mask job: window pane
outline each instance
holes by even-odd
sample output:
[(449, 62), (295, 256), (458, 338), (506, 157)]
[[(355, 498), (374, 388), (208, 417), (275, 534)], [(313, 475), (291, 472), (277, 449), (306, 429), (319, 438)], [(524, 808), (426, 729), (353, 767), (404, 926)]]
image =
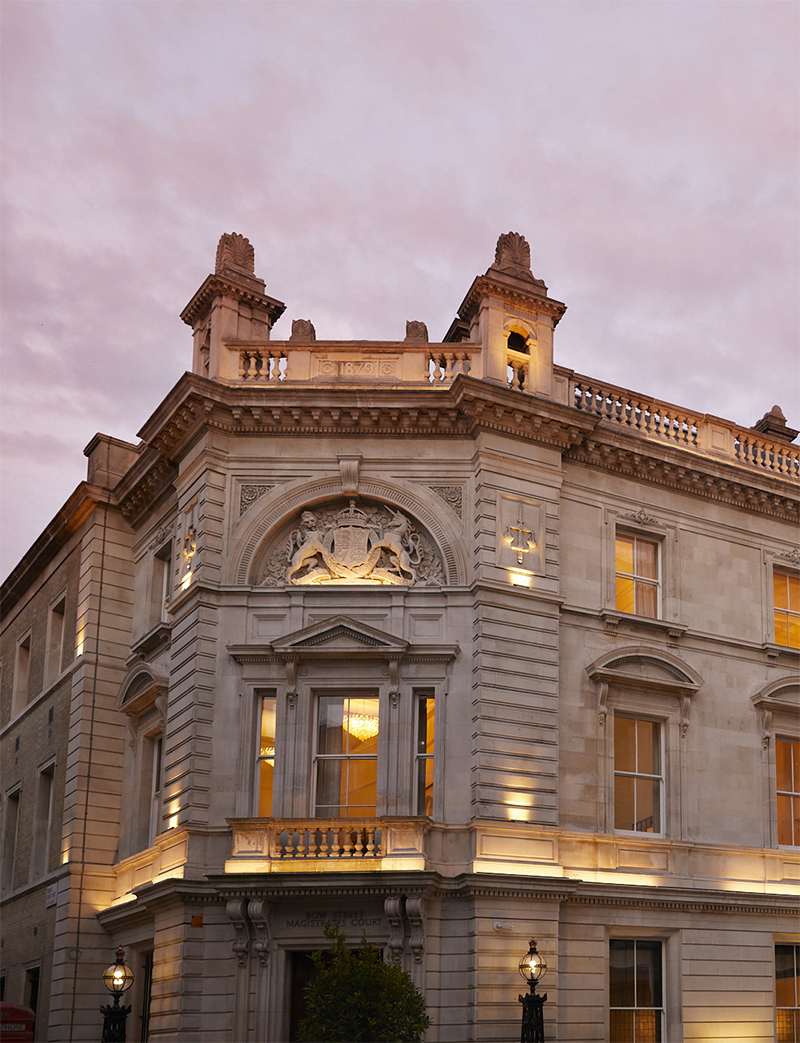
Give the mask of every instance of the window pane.
[(637, 941), (636, 946), (636, 972), (637, 978), (636, 1005), (640, 1007), (661, 1007), (661, 941)]
[(609, 971), (610, 989), (610, 1007), (632, 1007), (635, 1001), (634, 980), (634, 941), (628, 940), (612, 939), (610, 943), (610, 967)]
[(800, 617), (792, 615), (788, 616), (788, 630), (787, 637), (785, 642), (789, 647), (796, 648), (800, 647)]
[(656, 1010), (648, 1011), (637, 1010), (635, 1013), (635, 1043), (661, 1043), (661, 1012)]
[(340, 817), (342, 805), (346, 803), (346, 773), (342, 771), (344, 761), (332, 759), (318, 761), (317, 774), (316, 813), (319, 817)]
[(789, 606), (789, 594), (788, 575), (774, 570), (773, 575), (773, 582), (774, 604), (775, 608), (787, 609)]
[(258, 812), (259, 817), (270, 817), (272, 814), (272, 804), (274, 769), (274, 759), (263, 758), (260, 762), (259, 795)]
[(788, 618), (785, 612), (776, 611), (774, 617), (775, 644), (788, 645), (789, 643)]
[(652, 584), (637, 581), (635, 590), (636, 602), (635, 610), (636, 614), (650, 618), (657, 618), (658, 608), (658, 587)]
[(793, 1007), (797, 1006), (798, 986), (795, 963), (795, 947), (791, 945), (775, 945), (776, 1007)]
[(658, 579), (657, 568), (657, 544), (648, 541), (636, 540), (636, 574), (641, 577), (652, 579)]
[(794, 1032), (794, 1012), (790, 1010), (782, 1010), (778, 1009), (776, 1013), (777, 1043), (796, 1043), (797, 1037)]
[(659, 757), (658, 742), (658, 727), (654, 722), (639, 720), (636, 722), (637, 734), (637, 772), (645, 774), (657, 774)]
[(614, 797), (615, 807), (615, 829), (633, 831), (635, 823), (634, 788), (636, 780), (632, 777), (622, 776), (616, 776)]
[(346, 701), (346, 710), (343, 721), (347, 736), (348, 752), (352, 754), (373, 756), (377, 754), (379, 723), (378, 698), (351, 698)]
[(613, 1008), (610, 1012), (610, 1043), (634, 1043), (633, 1026), (634, 1015), (632, 1010), (614, 1010)]
[(658, 781), (639, 778), (635, 780), (636, 786), (635, 830), (641, 832), (660, 832), (659, 811), (659, 785)]
[(418, 701), (418, 753), (432, 755), (434, 750), (434, 699), (430, 697), (420, 697)]
[(633, 538), (622, 536), (616, 536), (616, 571), (632, 575), (634, 572), (634, 542)]
[(377, 759), (371, 759), (366, 760), (349, 760), (349, 790), (344, 811), (345, 817), (367, 817), (376, 814)]
[(622, 612), (627, 612), (632, 614), (634, 611), (634, 583), (633, 579), (617, 576), (616, 579), (616, 610)]
[(777, 790), (788, 792), (794, 792), (792, 767), (793, 767), (792, 747), (796, 746), (800, 752), (800, 743), (795, 744), (785, 740), (776, 740), (776, 762)]
[(800, 576), (792, 574), (784, 576), (787, 582), (788, 592), (788, 606), (791, 611), (796, 612), (800, 612)]
[(318, 744), (317, 751), (321, 754), (337, 754), (345, 752), (345, 734), (343, 730), (344, 710), (344, 699), (340, 697), (320, 697), (319, 702), (318, 737)]
[(636, 772), (636, 719), (614, 715), (614, 766), (616, 771)]
[(793, 798), (789, 796), (779, 794), (777, 798), (778, 832), (778, 840), (779, 844), (788, 845), (794, 845), (793, 827), (792, 802)]

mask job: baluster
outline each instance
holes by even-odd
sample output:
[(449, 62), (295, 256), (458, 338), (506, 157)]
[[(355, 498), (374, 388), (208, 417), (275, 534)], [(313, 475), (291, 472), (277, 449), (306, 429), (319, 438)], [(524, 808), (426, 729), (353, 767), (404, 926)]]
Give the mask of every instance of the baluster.
[(367, 857), (374, 857), (375, 852), (374, 837), (374, 827), (368, 827), (365, 831), (366, 839), (367, 841), (365, 855)]
[(465, 353), (460, 356), (462, 364), (462, 372), (466, 375), (470, 374), (471, 368), (471, 360), (469, 354)]
[(341, 853), (340, 834), (340, 830), (334, 827), (331, 831), (331, 838), (330, 857), (340, 857)]
[(306, 847), (305, 841), (306, 837), (306, 830), (302, 828), (297, 831), (297, 841), (295, 847), (295, 856), (299, 858), (305, 857)]
[(511, 376), (510, 385), (512, 389), (519, 390), (521, 385), (519, 375), (520, 368), (518, 364), (511, 360), (510, 359), (508, 364), (511, 371)]
[(247, 368), (248, 357), (246, 352), (240, 352), (239, 365), (239, 379), (245, 379)]

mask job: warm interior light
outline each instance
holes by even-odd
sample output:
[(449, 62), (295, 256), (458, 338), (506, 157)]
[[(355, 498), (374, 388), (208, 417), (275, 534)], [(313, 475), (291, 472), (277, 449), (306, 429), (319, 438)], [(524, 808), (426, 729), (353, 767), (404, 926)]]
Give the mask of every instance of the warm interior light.
[(192, 579), (193, 573), (192, 571), (188, 571), (184, 576), (181, 581), (180, 586), (182, 591), (186, 590), (190, 584)]
[(345, 719), (344, 724), (347, 730), (355, 737), (361, 741), (365, 741), (377, 735), (379, 730), (379, 717), (365, 714), (358, 714), (348, 713)]
[(260, 746), (260, 756), (263, 758), (275, 758), (275, 746)]

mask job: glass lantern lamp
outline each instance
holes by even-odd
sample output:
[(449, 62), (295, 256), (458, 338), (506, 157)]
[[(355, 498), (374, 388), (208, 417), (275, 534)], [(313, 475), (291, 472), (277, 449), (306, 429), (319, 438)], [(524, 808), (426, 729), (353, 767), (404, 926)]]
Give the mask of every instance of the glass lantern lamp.
[(536, 983), (545, 975), (547, 968), (546, 960), (538, 952), (535, 940), (530, 940), (528, 952), (523, 955), (519, 962), (519, 973), (530, 986), (530, 993), (518, 996), (522, 1006), (521, 1043), (545, 1043), (543, 1011), (543, 1005), (548, 995), (537, 995), (536, 990)]
[(126, 1019), (132, 1008), (120, 1005), (120, 996), (130, 988), (134, 981), (134, 973), (124, 962), (125, 950), (121, 947), (116, 950), (116, 958), (114, 964), (107, 968), (102, 977), (103, 983), (113, 996), (113, 1004), (100, 1008), (104, 1018), (102, 1043), (126, 1043)]

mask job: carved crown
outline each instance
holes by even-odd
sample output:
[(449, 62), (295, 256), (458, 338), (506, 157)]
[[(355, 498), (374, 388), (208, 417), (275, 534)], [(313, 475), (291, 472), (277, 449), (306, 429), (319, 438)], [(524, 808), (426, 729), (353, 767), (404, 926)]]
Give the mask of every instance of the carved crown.
[(232, 268), (250, 275), (254, 275), (254, 249), (247, 238), (238, 233), (225, 233), (221, 236), (217, 249), (215, 267), (215, 274), (219, 274), (226, 269)]

